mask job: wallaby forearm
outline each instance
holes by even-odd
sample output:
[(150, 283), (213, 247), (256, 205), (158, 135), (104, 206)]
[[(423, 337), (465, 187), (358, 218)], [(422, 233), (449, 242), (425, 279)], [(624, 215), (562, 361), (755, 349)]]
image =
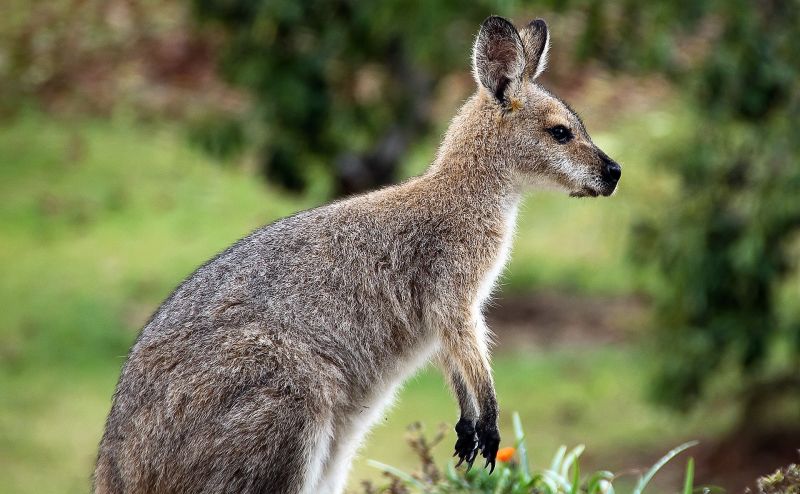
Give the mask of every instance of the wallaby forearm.
[(492, 375), (488, 357), (488, 350), (483, 340), (487, 331), (482, 321), (470, 321), (470, 310), (463, 310), (467, 320), (450, 319), (443, 330), (443, 351), (453, 370), (453, 383), (462, 413), (456, 427), (458, 437), (454, 454), (459, 457), (459, 463), (466, 461), (470, 467), (479, 452), (487, 459), (487, 465), (494, 467), (494, 460), (500, 439), (497, 427), (498, 408)]
[(459, 418), (475, 421), (479, 415), (479, 411), (477, 406), (475, 397), (465, 381), (459, 366), (442, 352), (440, 352), (437, 358), (437, 364), (454, 397), (456, 398), (459, 408)]

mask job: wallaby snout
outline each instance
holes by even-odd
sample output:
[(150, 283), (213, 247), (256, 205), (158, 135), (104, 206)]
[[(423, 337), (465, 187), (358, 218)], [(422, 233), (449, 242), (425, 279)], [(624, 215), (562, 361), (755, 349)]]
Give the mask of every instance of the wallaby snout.
[(621, 177), (622, 169), (619, 164), (602, 151), (599, 151), (600, 158), (602, 161), (602, 175), (603, 185), (600, 193), (604, 196), (610, 196), (616, 189), (616, 187)]
[(586, 177), (581, 180), (577, 185), (568, 185), (571, 197), (595, 197), (602, 196), (607, 197), (613, 194), (621, 177), (622, 170), (620, 165), (600, 149), (595, 148), (594, 158), (586, 158), (582, 160), (588, 162), (587, 166), (590, 170)]

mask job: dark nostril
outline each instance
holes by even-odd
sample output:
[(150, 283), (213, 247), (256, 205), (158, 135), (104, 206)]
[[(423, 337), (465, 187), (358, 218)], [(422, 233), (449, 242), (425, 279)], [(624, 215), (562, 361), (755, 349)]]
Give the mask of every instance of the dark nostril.
[(621, 169), (620, 165), (615, 162), (612, 162), (608, 164), (606, 169), (608, 174), (613, 180), (618, 181), (621, 176)]
[(621, 178), (621, 166), (613, 160), (606, 154), (598, 149), (600, 158), (602, 161), (604, 166), (603, 167), (604, 175), (612, 180), (617, 181)]

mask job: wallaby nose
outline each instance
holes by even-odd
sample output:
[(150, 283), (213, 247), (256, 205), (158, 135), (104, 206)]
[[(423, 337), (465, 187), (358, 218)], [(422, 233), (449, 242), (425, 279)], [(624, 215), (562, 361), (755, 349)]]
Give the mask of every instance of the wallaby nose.
[(621, 166), (607, 155), (604, 152), (600, 151), (600, 157), (603, 162), (603, 173), (607, 179), (616, 183), (620, 179), (621, 175)]
[(617, 163), (612, 161), (606, 168), (606, 172), (615, 182), (619, 180), (621, 176), (621, 166)]

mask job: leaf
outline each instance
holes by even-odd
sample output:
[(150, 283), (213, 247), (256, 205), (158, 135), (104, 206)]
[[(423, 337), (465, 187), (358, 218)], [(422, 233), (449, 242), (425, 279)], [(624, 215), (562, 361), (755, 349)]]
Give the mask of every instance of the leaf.
[(573, 481), (571, 489), (570, 494), (580, 494), (580, 472), (579, 463), (576, 456), (574, 463)]
[(507, 485), (510, 478), (511, 473), (509, 469), (504, 468), (501, 470), (501, 474), (494, 491), (495, 494), (502, 494)]
[(567, 450), (566, 446), (562, 445), (557, 451), (553, 458), (551, 463), (550, 470), (556, 472), (560, 471), (560, 465), (563, 460)]
[(598, 471), (592, 475), (587, 483), (587, 490), (588, 494), (597, 494), (603, 491), (603, 482), (609, 482), (614, 479), (614, 473), (607, 471)]
[(520, 417), (518, 413), (514, 412), (512, 415), (512, 419), (516, 440), (517, 455), (518, 455), (520, 467), (522, 472), (523, 477), (527, 482), (531, 478), (528, 460), (527, 451), (525, 444), (525, 435), (522, 426)]
[(585, 449), (585, 445), (578, 445), (569, 452), (565, 457), (562, 463), (560, 471), (562, 477), (567, 477), (571, 466), (583, 452)]
[(454, 466), (454, 462), (452, 460), (448, 462), (446, 474), (447, 477), (450, 482), (463, 487), (468, 487), (469, 485), (458, 473)]
[[(558, 484), (553, 480), (547, 477), (544, 472), (540, 472), (533, 476), (533, 483), (539, 491), (543, 491), (546, 494), (553, 494), (557, 493), (558, 489)], [(538, 485), (540, 483), (543, 485)]]
[(560, 489), (564, 491), (569, 491), (570, 483), (565, 478), (561, 476), (555, 471), (547, 470), (542, 472), (543, 476), (553, 481), (557, 485), (557, 489)]
[(395, 467), (373, 460), (367, 460), (367, 464), (370, 466), (389, 473), (414, 486), (423, 490), (425, 486), (421, 482), (414, 478), (410, 475)]
[(694, 461), (692, 457), (690, 457), (687, 463), (684, 484), (683, 494), (693, 494), (694, 465)]
[(698, 492), (702, 494), (726, 494), (726, 489), (722, 487), (718, 486), (710, 485), (706, 485), (708, 486), (696, 487), (693, 490), (694, 493)]
[(685, 450), (698, 444), (698, 441), (689, 441), (678, 446), (670, 451), (654, 464), (639, 480), (636, 486), (632, 492), (632, 494), (642, 494), (644, 489), (656, 473), (668, 462), (673, 458)]

